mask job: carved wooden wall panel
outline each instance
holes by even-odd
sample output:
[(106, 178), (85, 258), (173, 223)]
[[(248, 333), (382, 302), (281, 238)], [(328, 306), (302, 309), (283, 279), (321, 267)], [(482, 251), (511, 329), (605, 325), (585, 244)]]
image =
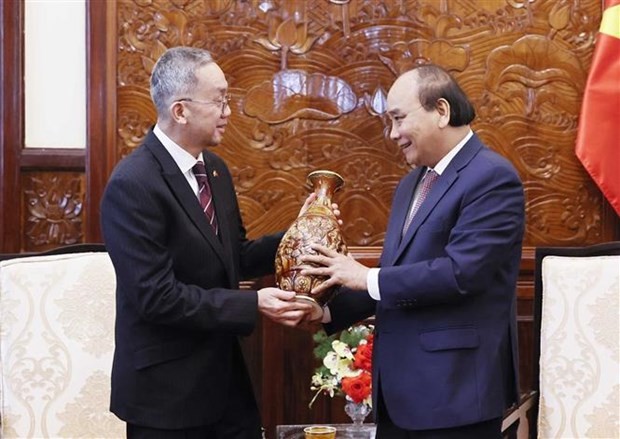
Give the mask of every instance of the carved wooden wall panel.
[(268, 1), (124, 1), (118, 3), (119, 37), (118, 72), (118, 159), (134, 149), (156, 118), (148, 93), (148, 80), (154, 61), (166, 48), (178, 45), (193, 45), (210, 50), (227, 75), (233, 99), (233, 114), (223, 143), (215, 150), (228, 161), (236, 182), (242, 209), (251, 237), (288, 227), (306, 193), (305, 178), (310, 171), (325, 167), (340, 173), (348, 183), (338, 197), (343, 213), (345, 237), (351, 246), (381, 246), (393, 191), (407, 169), (395, 145), (385, 138), (389, 127), (384, 116), (385, 94), (397, 74), (420, 62), (433, 61), (450, 69), (473, 99), (479, 115), (473, 127), (489, 145), (513, 161), (525, 183), (528, 215), (526, 246), (594, 243), (611, 237), (610, 232), (603, 229), (606, 203), (575, 157), (573, 152), (578, 113), (600, 14), (600, 1), (513, 0), (345, 1), (314, 0)]
[(76, 244), (83, 241), (83, 223), (82, 214), (84, 199), (84, 173), (70, 172), (23, 172), (22, 177), (22, 203), (24, 215), (22, 219), (25, 241), (22, 245), (23, 251), (41, 251), (66, 245)]

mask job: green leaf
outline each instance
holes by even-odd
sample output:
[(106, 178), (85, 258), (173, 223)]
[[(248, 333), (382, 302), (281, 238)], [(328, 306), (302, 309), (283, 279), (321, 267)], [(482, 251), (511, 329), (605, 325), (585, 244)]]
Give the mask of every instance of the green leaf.
[(345, 331), (341, 331), (340, 340), (345, 343), (351, 348), (355, 348), (359, 345), (360, 341), (366, 338), (369, 332), (367, 328), (363, 326), (354, 326)]
[(316, 345), (313, 351), (315, 358), (316, 358), (322, 361), (328, 352), (332, 350), (332, 346), (331, 345), (332, 341), (336, 339), (336, 335), (328, 336), (327, 335), (324, 330), (321, 329), (313, 335), (313, 339)]

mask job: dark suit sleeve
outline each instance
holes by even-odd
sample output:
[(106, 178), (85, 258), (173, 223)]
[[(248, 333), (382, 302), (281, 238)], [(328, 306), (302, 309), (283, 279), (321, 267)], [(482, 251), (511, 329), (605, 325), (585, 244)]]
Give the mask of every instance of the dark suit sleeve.
[(240, 267), (242, 280), (252, 278), (275, 273), (275, 257), (278, 246), (284, 233), (276, 233), (278, 234), (268, 235), (255, 240), (249, 240), (245, 239), (242, 243), (241, 248), (241, 262)]
[[(450, 191), (460, 194), (452, 199), (448, 208), (438, 204), (426, 222), (419, 229), (413, 243), (415, 251), (408, 252), (397, 265), (380, 268), (379, 282), (382, 306), (389, 308), (416, 307), (449, 303), (457, 303), (471, 296), (488, 291), (489, 285), (497, 284), (498, 278), (511, 276), (518, 270), (506, 270), (511, 261), (519, 260), (524, 223), (524, 198), (522, 185), (512, 166), (482, 162), (460, 177), (461, 181)], [(500, 284), (514, 284), (513, 280), (509, 279)]]
[(244, 280), (275, 273), (275, 255), (284, 232), (280, 232), (265, 236), (252, 240), (248, 239), (239, 207), (232, 177), (228, 168), (223, 160), (219, 157), (212, 153), (206, 151), (202, 154), (209, 157), (209, 159), (217, 169), (223, 180), (229, 183), (224, 186), (228, 192), (224, 195), (230, 201), (229, 205), (233, 211), (233, 221), (230, 223), (237, 226), (237, 229), (232, 231), (232, 236), (234, 237), (233, 248), (238, 249), (238, 266), (240, 278)]
[(324, 329), (329, 335), (347, 328), (370, 317), (375, 314), (376, 306), (377, 302), (368, 295), (367, 291), (356, 291), (345, 288), (342, 288), (328, 304), (331, 317), (331, 322), (324, 325)]
[[(204, 258), (190, 245), (193, 241), (197, 247), (206, 245), (199, 235), (193, 236), (191, 230), (174, 230), (174, 214), (171, 210), (172, 203), (168, 189), (161, 189), (150, 179), (131, 174), (141, 170), (126, 167), (114, 175), (109, 182), (102, 201), (102, 226), (106, 247), (115, 266), (121, 306), (132, 306), (144, 321), (175, 327), (241, 334), (249, 334), (254, 327), (257, 319), (257, 297), (255, 293), (220, 288), (223, 269), (215, 259), (201, 262)], [(183, 282), (175, 276), (175, 264), (188, 267), (186, 276), (197, 273), (193, 282)], [(171, 254), (170, 243), (173, 238), (186, 243), (182, 256)], [(212, 269), (197, 264), (214, 264)]]

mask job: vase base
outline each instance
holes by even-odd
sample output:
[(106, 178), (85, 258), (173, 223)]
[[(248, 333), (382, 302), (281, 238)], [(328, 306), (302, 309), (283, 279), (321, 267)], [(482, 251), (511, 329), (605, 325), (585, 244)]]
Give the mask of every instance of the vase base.
[(312, 306), (312, 310), (310, 316), (311, 320), (315, 320), (321, 317), (323, 312), (322, 308), (315, 299), (305, 295), (296, 294), (295, 301), (302, 303), (310, 303)]
[(352, 401), (348, 401), (345, 405), (345, 411), (350, 418), (352, 419), (353, 423), (346, 430), (357, 430), (362, 429), (365, 418), (369, 415), (372, 410), (369, 406), (363, 403), (356, 403)]

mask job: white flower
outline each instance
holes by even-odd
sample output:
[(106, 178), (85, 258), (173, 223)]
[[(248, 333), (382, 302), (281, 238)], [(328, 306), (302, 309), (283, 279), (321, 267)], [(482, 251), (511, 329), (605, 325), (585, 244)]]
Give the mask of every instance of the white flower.
[(344, 359), (340, 357), (334, 352), (330, 351), (323, 360), (323, 364), (327, 367), (330, 373), (331, 374), (339, 378), (349, 369), (350, 360)]
[(335, 376), (324, 376), (320, 373), (315, 373), (312, 378), (312, 383), (311, 390), (316, 390), (316, 393), (309, 404), (310, 408), (318, 396), (322, 392), (327, 392), (331, 398), (333, 397), (338, 388), (339, 382)]
[(352, 360), (354, 359), (354, 355), (353, 355), (349, 346), (345, 343), (339, 340), (334, 340), (332, 343), (332, 347), (334, 350), (340, 357), (345, 358)]
[(328, 368), (330, 372), (338, 382), (344, 377), (355, 376), (357, 373), (351, 370), (351, 366), (354, 356), (351, 351), (350, 347), (346, 344), (338, 340), (333, 340), (332, 345), (333, 351), (329, 351), (324, 358), (323, 361), (324, 366)]
[(319, 387), (323, 385), (323, 378), (321, 374), (320, 373), (316, 373), (312, 376), (311, 381), (312, 387)]

